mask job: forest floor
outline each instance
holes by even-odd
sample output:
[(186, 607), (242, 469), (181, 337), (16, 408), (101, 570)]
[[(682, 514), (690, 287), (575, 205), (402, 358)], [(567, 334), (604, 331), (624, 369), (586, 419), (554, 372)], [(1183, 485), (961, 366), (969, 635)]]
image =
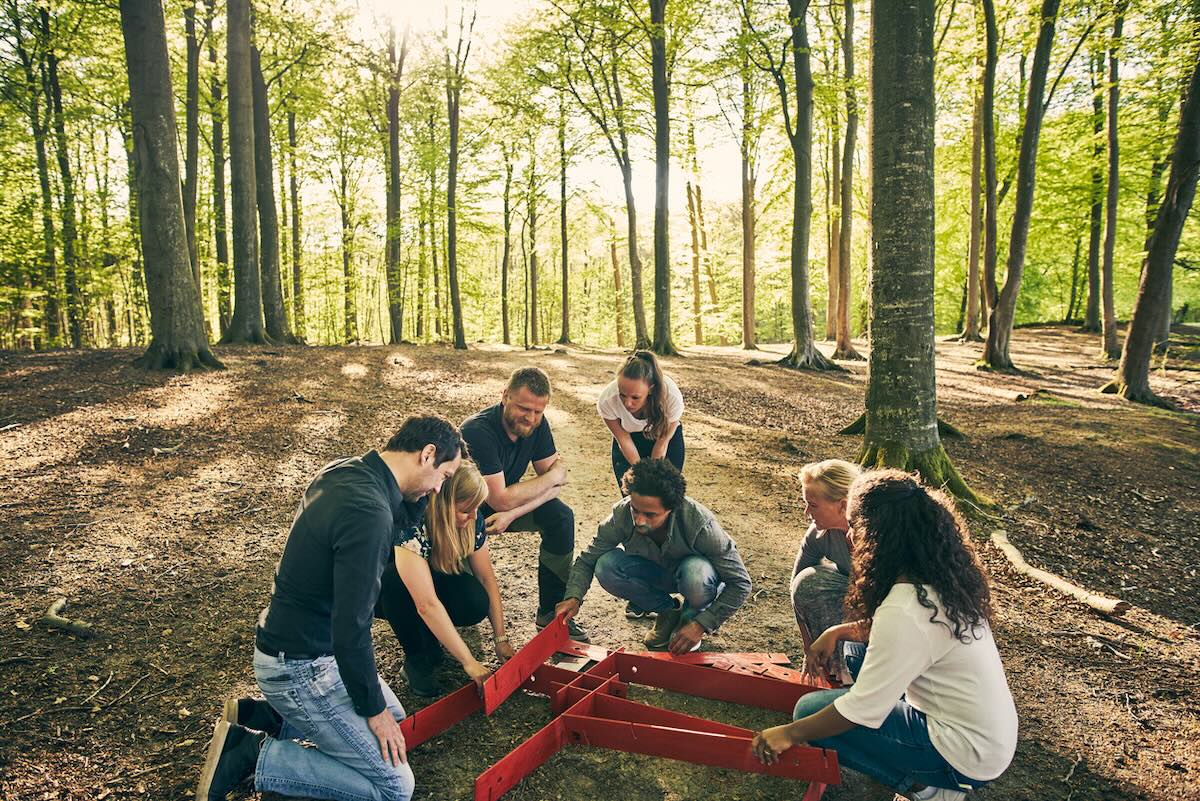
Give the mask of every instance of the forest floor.
[[(189, 799), (220, 702), (229, 692), (250, 692), (253, 631), (300, 492), (322, 463), (381, 445), (407, 413), (430, 408), (457, 420), (498, 399), (506, 376), (516, 365), (539, 364), (551, 374), (555, 390), (548, 414), (571, 473), (563, 498), (575, 508), (581, 548), (617, 497), (609, 462), (609, 436), (593, 405), (620, 358), (617, 351), (575, 347), (529, 351), (482, 345), (460, 353), (443, 347), (221, 348), (226, 371), (179, 376), (134, 370), (131, 350), (0, 355), (0, 797), (7, 799)], [(997, 508), (970, 517), (998, 604), (996, 635), (1022, 723), (1018, 753), (1006, 774), (978, 794), (985, 800), (1200, 799), (1200, 361), (1174, 361), (1152, 383), (1188, 410), (1171, 412), (1136, 406), (1095, 391), (1111, 373), (1095, 364), (1096, 338), (1061, 328), (1017, 330), (1012, 351), (1024, 375), (994, 375), (974, 370), (979, 345), (938, 343), (940, 413), (966, 433), (946, 448), (972, 486), (995, 499)], [(689, 493), (713, 509), (737, 542), (755, 582), (755, 595), (704, 647), (714, 651), (782, 651), (803, 658), (788, 599), (788, 579), (804, 523), (795, 472), (807, 460), (856, 457), (861, 440), (836, 433), (862, 411), (866, 363), (848, 363), (845, 374), (812, 374), (746, 365), (748, 353), (732, 348), (694, 348), (664, 364), (684, 393)], [(798, 796), (803, 788), (784, 780), (578, 747), (563, 751), (507, 795), (511, 799), (778, 799)], [(476, 775), (547, 721), (546, 699), (517, 693), (491, 718), (474, 717), (411, 753), (419, 799), (469, 799)], [(492, 546), (514, 643), (533, 636), (535, 536), (498, 536)], [(1108, 620), (1015, 573), (988, 537), (1002, 527), (1030, 562), (1135, 606), (1122, 620)], [(622, 605), (595, 586), (579, 618), (601, 646), (639, 648), (647, 623), (624, 619)], [(777, 714), (642, 689), (635, 697), (753, 729), (782, 722)], [(376, 629), (377, 663), (410, 711), (420, 707), (397, 674), (402, 654), (385, 624)], [(39, 622), (50, 602), (69, 598), (66, 614), (93, 623), (99, 636), (82, 640)], [(892, 799), (881, 786), (846, 771), (829, 800)], [(476, 653), (494, 662), (485, 623), (465, 635)], [(443, 668), (447, 687), (465, 681), (457, 666)]]

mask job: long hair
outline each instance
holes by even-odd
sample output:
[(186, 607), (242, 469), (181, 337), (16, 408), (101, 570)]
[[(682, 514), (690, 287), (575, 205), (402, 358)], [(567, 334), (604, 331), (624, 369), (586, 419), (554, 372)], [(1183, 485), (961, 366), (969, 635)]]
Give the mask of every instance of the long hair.
[(665, 412), (666, 400), (666, 389), (662, 371), (656, 357), (652, 352), (644, 350), (636, 350), (626, 360), (618, 372), (618, 376), (633, 380), (640, 380), (646, 383), (649, 389), (645, 407), (646, 435), (653, 440), (657, 440), (663, 433), (668, 423)]
[(464, 460), (461, 465), (437, 493), (433, 494), (426, 508), (426, 528), (431, 542), (430, 567), (440, 572), (451, 574), (460, 573), (462, 561), (474, 551), (476, 531), (474, 517), (467, 526), (460, 528), (455, 525), (455, 516), (458, 506), (476, 509), (487, 498), (488, 489), (477, 467), (472, 462)]
[[(919, 604), (931, 610), (930, 621), (944, 624), (961, 642), (970, 642), (976, 628), (991, 621), (993, 611), (986, 573), (977, 555), (968, 530), (951, 499), (941, 491), (928, 488), (911, 475), (895, 469), (866, 472), (853, 483), (849, 497), (848, 517), (854, 533), (853, 578), (845, 600), (847, 619), (871, 618), (901, 575), (914, 585)], [(929, 587), (936, 591), (939, 605), (929, 599)]]
[(818, 462), (810, 463), (803, 466), (799, 473), (799, 479), (803, 486), (817, 489), (825, 499), (835, 503), (847, 498), (852, 483), (862, 472), (859, 465), (838, 459), (829, 459)]

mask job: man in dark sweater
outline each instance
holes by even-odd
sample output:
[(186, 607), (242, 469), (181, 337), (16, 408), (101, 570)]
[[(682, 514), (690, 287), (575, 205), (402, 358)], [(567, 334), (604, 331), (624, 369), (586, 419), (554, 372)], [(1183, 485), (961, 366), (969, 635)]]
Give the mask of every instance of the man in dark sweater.
[[(553, 619), (555, 606), (562, 599), (573, 556), (575, 523), (572, 509), (558, 498), (567, 478), (565, 462), (556, 449), (549, 422), (543, 415), (551, 394), (549, 378), (540, 368), (531, 367), (514, 370), (499, 403), (470, 416), (462, 425), (463, 438), (489, 489), (485, 509), (489, 535), (507, 531), (539, 531), (541, 538), (537, 576), (538, 592), (537, 628), (542, 629)], [(570, 637), (587, 643), (589, 635), (572, 621), (569, 625)], [(537, 476), (526, 480), (521, 480), (531, 464)]]
[[(377, 674), (371, 637), (374, 609), (393, 543), (393, 532), (418, 523), (430, 492), (437, 491), (461, 464), (464, 447), (458, 428), (440, 416), (409, 417), (382, 451), (336, 461), (322, 469), (304, 493), (276, 570), (270, 603), (259, 616), (253, 670), (266, 701), (230, 700), (214, 731), (196, 794), (197, 801), (217, 801), (253, 773), (255, 789), (290, 796), (408, 801), (415, 786), (399, 724), (406, 714), (394, 693)], [(307, 740), (316, 748), (305, 747), (296, 740)]]

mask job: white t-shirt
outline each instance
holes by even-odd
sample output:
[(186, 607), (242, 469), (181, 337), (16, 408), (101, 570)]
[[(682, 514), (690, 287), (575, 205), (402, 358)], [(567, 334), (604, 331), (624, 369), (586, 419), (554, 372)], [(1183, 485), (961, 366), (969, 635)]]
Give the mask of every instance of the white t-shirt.
[[(930, 622), (932, 611), (920, 604), (913, 584), (896, 583), (875, 613), (863, 666), (851, 690), (834, 701), (835, 708), (844, 718), (868, 728), (879, 728), (902, 695), (912, 707), (926, 714), (930, 739), (939, 754), (955, 769), (969, 778), (984, 781), (998, 777), (1010, 764), (1016, 748), (1018, 722), (1015, 708), (990, 628), (985, 624), (974, 632), (979, 637), (963, 644), (942, 622)], [(942, 608), (936, 591), (927, 587), (928, 600)]]
[[(635, 418), (625, 408), (620, 397), (617, 380), (613, 379), (602, 391), (597, 402), (597, 408), (601, 417), (606, 420), (619, 420), (624, 430), (631, 433), (644, 431), (647, 425), (647, 420)], [(668, 376), (664, 374), (663, 378), (666, 391), (665, 415), (668, 422), (676, 422), (681, 419), (684, 408), (683, 397), (676, 383)]]

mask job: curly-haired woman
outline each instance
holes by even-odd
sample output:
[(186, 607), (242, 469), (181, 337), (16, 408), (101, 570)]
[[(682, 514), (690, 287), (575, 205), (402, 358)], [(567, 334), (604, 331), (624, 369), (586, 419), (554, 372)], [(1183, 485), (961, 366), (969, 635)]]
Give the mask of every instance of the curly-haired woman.
[(757, 758), (770, 765), (787, 747), (804, 742), (836, 750), (840, 763), (866, 774), (911, 799), (954, 801), (1002, 774), (1014, 755), (1017, 737), (1017, 715), (989, 624), (993, 613), (986, 574), (976, 554), (966, 526), (948, 497), (896, 469), (863, 474), (851, 487), (848, 516), (854, 535), (853, 578), (846, 601), (848, 622), (828, 629), (812, 644), (807, 658), (826, 664), (841, 640), (864, 640), (869, 644), (852, 688), (811, 692), (797, 702), (792, 723), (760, 731), (752, 745)]

